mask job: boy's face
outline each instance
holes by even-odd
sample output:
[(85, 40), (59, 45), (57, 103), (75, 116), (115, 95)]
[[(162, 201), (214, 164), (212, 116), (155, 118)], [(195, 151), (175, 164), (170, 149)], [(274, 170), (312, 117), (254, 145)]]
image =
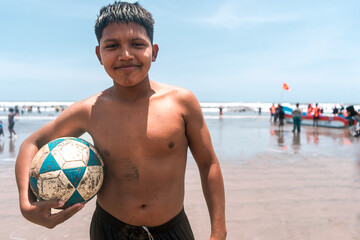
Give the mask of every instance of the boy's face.
[(107, 73), (115, 82), (121, 86), (128, 87), (134, 86), (136, 85), (146, 78), (152, 62), (156, 60), (158, 50), (158, 46), (156, 44), (152, 45), (144, 27), (136, 23), (131, 23), (127, 24), (123, 23), (113, 23), (104, 28), (102, 36), (100, 40), (99, 46), (96, 47), (96, 53), (99, 60)]

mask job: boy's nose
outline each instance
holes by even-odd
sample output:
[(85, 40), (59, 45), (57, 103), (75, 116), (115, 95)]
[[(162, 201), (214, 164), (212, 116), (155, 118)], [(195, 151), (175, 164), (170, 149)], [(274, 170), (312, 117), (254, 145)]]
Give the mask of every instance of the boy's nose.
[(127, 49), (122, 49), (118, 56), (118, 59), (121, 60), (128, 60), (133, 58), (133, 56), (129, 50)]

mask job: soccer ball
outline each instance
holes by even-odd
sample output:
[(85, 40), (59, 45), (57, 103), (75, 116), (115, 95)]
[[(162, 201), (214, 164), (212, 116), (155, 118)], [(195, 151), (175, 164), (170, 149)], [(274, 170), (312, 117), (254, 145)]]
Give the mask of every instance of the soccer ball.
[(104, 165), (101, 157), (93, 145), (82, 139), (73, 137), (66, 137), (53, 140), (41, 148), (33, 158), (30, 168), (30, 187), (35, 195), (39, 200), (51, 200), (55, 199), (65, 201), (64, 208), (68, 207), (76, 203), (85, 203), (95, 196), (99, 190), (103, 182), (104, 176)]

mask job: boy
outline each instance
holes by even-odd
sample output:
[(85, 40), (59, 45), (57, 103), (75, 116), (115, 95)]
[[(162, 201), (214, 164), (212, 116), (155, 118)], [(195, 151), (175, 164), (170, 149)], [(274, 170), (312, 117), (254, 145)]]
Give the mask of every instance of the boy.
[(224, 189), (220, 167), (198, 102), (193, 94), (188, 90), (155, 82), (149, 79), (148, 73), (151, 63), (155, 61), (159, 47), (152, 43), (154, 22), (150, 13), (136, 3), (117, 2), (101, 9), (95, 25), (95, 31), (99, 44), (96, 48), (96, 55), (107, 73), (113, 79), (113, 86), (89, 98), (74, 104), (62, 112), (57, 119), (45, 125), (25, 140), (20, 149), (16, 165), (16, 173), (20, 199), (20, 206), (23, 216), (30, 221), (51, 228), (66, 220), (82, 208), (83, 204), (76, 204), (56, 214), (51, 214), (51, 208), (61, 207), (64, 203), (57, 201), (37, 201), (29, 190), (29, 167), (31, 160), (41, 146), (53, 139), (66, 136), (79, 136), (86, 131), (91, 135), (95, 145), (104, 159), (106, 173), (103, 185), (97, 196), (97, 205), (90, 228), (90, 239), (193, 239), (193, 235), (183, 208), (184, 192), (184, 179), (188, 146), (192, 152), (199, 169), (204, 194), (209, 210), (211, 222), (211, 239), (226, 239)]

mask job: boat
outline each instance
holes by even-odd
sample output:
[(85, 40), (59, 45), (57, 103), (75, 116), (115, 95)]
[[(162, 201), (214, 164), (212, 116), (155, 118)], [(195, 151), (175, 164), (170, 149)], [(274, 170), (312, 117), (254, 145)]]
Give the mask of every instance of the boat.
[[(340, 128), (344, 128), (349, 127), (357, 123), (357, 121), (350, 118), (350, 119), (347, 118), (341, 114), (337, 116), (323, 115), (321, 115), (318, 120), (318, 126), (323, 127)], [(283, 105), (283, 110), (285, 114), (285, 119), (286, 123), (293, 123), (292, 113), (292, 109), (288, 107), (284, 106)], [(313, 125), (313, 116), (311, 115), (307, 115), (303, 111), (302, 116), (301, 124), (304, 125)]]

